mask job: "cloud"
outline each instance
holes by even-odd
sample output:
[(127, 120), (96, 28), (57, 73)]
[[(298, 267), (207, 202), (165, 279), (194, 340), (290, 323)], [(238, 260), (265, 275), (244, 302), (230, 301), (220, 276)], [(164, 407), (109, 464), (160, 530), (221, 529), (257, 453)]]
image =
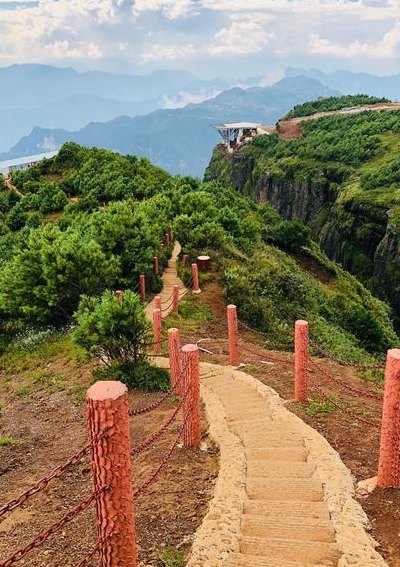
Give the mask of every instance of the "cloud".
[(212, 55), (216, 56), (239, 55), (243, 55), (260, 52), (263, 48), (274, 35), (267, 32), (259, 22), (251, 20), (245, 21), (233, 21), (229, 27), (225, 27), (216, 33), (214, 38), (215, 43), (209, 47), (208, 52)]
[(344, 58), (348, 59), (353, 58), (367, 57), (377, 59), (394, 58), (400, 56), (400, 19), (391, 30), (385, 33), (381, 40), (374, 43), (370, 42), (353, 41), (346, 45), (336, 43), (322, 37), (318, 34), (311, 34), (310, 43), (310, 50), (312, 54), (319, 55), (326, 55)]
[(196, 54), (196, 48), (192, 45), (172, 46), (168, 46), (155, 44), (143, 52), (141, 56), (143, 62), (158, 62), (179, 60), (180, 59), (190, 57)]
[(167, 18), (172, 20), (186, 16), (190, 12), (193, 5), (192, 0), (135, 0), (133, 6), (133, 10), (136, 15), (149, 11), (161, 11)]
[(194, 94), (184, 91), (180, 91), (178, 97), (169, 97), (168, 95), (164, 95), (163, 100), (163, 108), (168, 109), (172, 109), (181, 108), (189, 104), (193, 103), (197, 104), (205, 101), (215, 97), (222, 92), (219, 90), (214, 90), (207, 94)]

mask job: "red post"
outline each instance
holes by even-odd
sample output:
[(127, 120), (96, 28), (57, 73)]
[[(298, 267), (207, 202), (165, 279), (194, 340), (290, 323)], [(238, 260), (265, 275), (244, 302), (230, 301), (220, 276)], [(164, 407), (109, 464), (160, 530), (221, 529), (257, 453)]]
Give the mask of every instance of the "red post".
[(117, 290), (115, 293), (116, 296), (119, 301), (122, 302), (123, 298), (123, 292), (121, 290)]
[(139, 277), (139, 288), (141, 301), (144, 303), (145, 301), (146, 288), (145, 275), (143, 274), (142, 273)]
[(170, 365), (170, 372), (171, 388), (173, 388), (175, 393), (182, 396), (183, 388), (183, 378), (181, 375), (181, 367), (182, 369), (181, 361), (180, 342), (180, 338), (178, 329), (174, 328), (170, 328), (168, 331), (168, 345)]
[(306, 402), (308, 397), (308, 322), (303, 320), (298, 320), (295, 324), (295, 400), (301, 402)]
[(158, 276), (159, 272), (159, 261), (158, 256), (155, 256), (153, 259), (153, 267), (155, 276)]
[(167, 248), (170, 246), (170, 238), (169, 233), (166, 233), (164, 236), (164, 243)]
[(174, 314), (178, 314), (179, 302), (179, 287), (178, 285), (174, 285), (173, 289), (173, 293), (172, 302), (173, 310)]
[(154, 309), (162, 309), (162, 302), (161, 297), (160, 295), (156, 295), (154, 299)]
[(161, 310), (159, 309), (154, 309), (153, 312), (153, 333), (154, 351), (155, 353), (159, 353), (161, 349)]
[(385, 373), (385, 384), (381, 430), (380, 450), (378, 471), (377, 486), (383, 488), (396, 487), (400, 487), (400, 349), (392, 349), (388, 351)]
[(182, 263), (182, 267), (186, 267), (188, 263), (188, 258), (190, 257), (186, 254), (184, 255), (183, 256)]
[(87, 418), (90, 438), (93, 446), (92, 463), (94, 490), (99, 492), (104, 486), (108, 487), (101, 492), (96, 501), (97, 530), (100, 543), (100, 567), (137, 567), (137, 556), (131, 461), (130, 423), (128, 413), (128, 399), (126, 386), (120, 382), (112, 381), (100, 381), (91, 386), (87, 393)]
[(200, 293), (201, 291), (199, 285), (198, 271), (198, 267), (196, 263), (192, 263), (191, 267), (192, 267), (193, 288), (193, 293)]
[(229, 339), (229, 348), (230, 364), (235, 367), (239, 366), (240, 362), (238, 346), (238, 330), (237, 311), (235, 305), (228, 305), (227, 308), (228, 337)]
[(201, 436), (200, 413), (200, 381), (199, 358), (199, 350), (197, 345), (189, 344), (182, 347), (182, 366), (184, 370), (184, 396), (183, 415), (185, 424), (184, 431), (184, 447), (200, 447)]

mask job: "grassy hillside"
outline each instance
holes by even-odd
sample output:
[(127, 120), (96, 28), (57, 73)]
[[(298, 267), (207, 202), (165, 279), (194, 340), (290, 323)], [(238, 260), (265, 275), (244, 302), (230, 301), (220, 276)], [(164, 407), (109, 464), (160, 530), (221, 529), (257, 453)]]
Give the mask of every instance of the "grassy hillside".
[(361, 106), (365, 104), (371, 104), (386, 103), (390, 102), (387, 98), (382, 98), (372, 97), (368, 95), (348, 95), (346, 96), (321, 98), (317, 100), (311, 101), (295, 106), (284, 118), (284, 120), (300, 117), (310, 116), (322, 112), (335, 111), (350, 107), (354, 107)]
[(400, 314), (400, 250), (397, 230), (400, 226), (400, 111), (385, 111), (346, 116), (331, 116), (303, 123), (303, 137), (290, 141), (280, 140), (276, 135), (259, 137), (243, 149), (233, 159), (225, 158), (218, 148), (206, 174), (207, 179), (216, 179), (228, 186), (233, 186), (242, 193), (256, 199), (267, 200), (286, 218), (297, 218), (309, 224), (313, 236), (332, 259), (342, 263), (343, 267), (358, 277), (373, 291), (392, 303), (398, 315)]
[[(148, 273), (150, 291), (159, 289), (160, 281), (151, 276), (153, 255), (159, 251), (159, 243), (171, 222), (177, 237), (192, 259), (202, 252), (210, 253), (220, 278), (225, 285), (227, 299), (238, 304), (240, 316), (251, 325), (273, 333), (290, 331), (295, 318), (308, 318), (311, 323), (311, 333), (322, 345), (351, 360), (360, 360), (381, 354), (398, 340), (390, 320), (389, 310), (354, 278), (326, 258), (309, 236), (309, 229), (297, 221), (285, 221), (268, 205), (260, 205), (215, 182), (201, 183), (191, 178), (173, 177), (144, 160), (95, 149), (90, 150), (68, 143), (56, 157), (15, 176), (15, 182), (24, 198), (4, 189), (0, 241), (0, 306), (3, 334), (12, 337), (30, 327), (62, 326), (70, 322), (82, 294), (99, 295), (106, 289), (127, 289), (135, 287), (139, 273)], [(167, 261), (167, 251), (162, 256), (162, 265)]]

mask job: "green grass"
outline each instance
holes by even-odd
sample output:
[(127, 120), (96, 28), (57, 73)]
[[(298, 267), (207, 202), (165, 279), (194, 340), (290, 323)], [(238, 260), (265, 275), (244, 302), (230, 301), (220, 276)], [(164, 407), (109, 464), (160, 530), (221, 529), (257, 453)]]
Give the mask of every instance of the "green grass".
[(160, 562), (163, 567), (183, 567), (186, 563), (186, 554), (179, 550), (170, 546), (159, 552), (159, 558)]
[(16, 444), (16, 441), (11, 437), (0, 437), (0, 447), (4, 447), (14, 445)]
[(327, 417), (331, 413), (335, 412), (335, 407), (328, 402), (319, 400), (315, 398), (311, 398), (307, 406), (304, 407), (304, 412), (309, 416), (318, 419), (323, 419)]

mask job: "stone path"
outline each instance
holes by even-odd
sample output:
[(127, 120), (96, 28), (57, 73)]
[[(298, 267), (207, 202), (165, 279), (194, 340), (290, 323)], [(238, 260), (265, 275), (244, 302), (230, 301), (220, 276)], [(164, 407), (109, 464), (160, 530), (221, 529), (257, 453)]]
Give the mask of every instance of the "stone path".
[[(185, 290), (187, 291), (182, 281), (177, 274), (177, 259), (181, 249), (180, 245), (176, 240), (168, 265), (163, 274), (163, 288), (159, 295), (161, 296), (162, 306), (162, 318), (167, 317), (172, 310), (172, 294), (174, 285), (179, 285), (180, 289), (180, 297), (182, 297)], [(146, 316), (148, 320), (152, 321), (155, 300), (154, 299), (145, 307)]]
[[(368, 520), (360, 505), (354, 499), (354, 482), (350, 472), (341, 460), (338, 454), (321, 435), (284, 407), (283, 401), (275, 391), (249, 375), (231, 367), (201, 363), (201, 392), (212, 437), (220, 448), (220, 471), (209, 510), (195, 536), (187, 567), (385, 567), (386, 563), (375, 550), (374, 543), (366, 531)], [(179, 244), (175, 244), (173, 255), (164, 277), (165, 287), (161, 295), (165, 300), (171, 295), (173, 284), (183, 285), (176, 273), (176, 258), (180, 250)], [(163, 365), (169, 365), (166, 359), (158, 361)], [(151, 303), (147, 308), (152, 312)]]

